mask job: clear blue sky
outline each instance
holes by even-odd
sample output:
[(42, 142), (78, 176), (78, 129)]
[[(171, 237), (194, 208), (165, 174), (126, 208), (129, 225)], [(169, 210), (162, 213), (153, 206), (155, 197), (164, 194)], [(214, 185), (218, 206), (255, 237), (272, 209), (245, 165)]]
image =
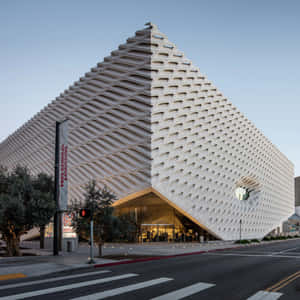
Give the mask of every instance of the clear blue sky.
[(161, 0), (129, 0), (99, 1), (54, 0), (50, 1), (30, 0), (0, 0), (0, 142), (46, 105), (98, 62), (100, 62), (137, 30), (142, 28), (147, 21), (155, 22), (161, 31), (166, 34), (223, 93), (236, 106), (295, 164), (296, 176), (300, 174), (300, 1), (254, 0), (220, 1), (194, 0), (177, 1)]

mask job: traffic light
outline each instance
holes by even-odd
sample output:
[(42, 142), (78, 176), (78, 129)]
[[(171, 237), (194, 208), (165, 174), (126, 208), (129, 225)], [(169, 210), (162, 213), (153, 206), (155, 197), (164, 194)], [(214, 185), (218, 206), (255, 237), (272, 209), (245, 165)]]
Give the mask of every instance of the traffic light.
[(89, 218), (91, 214), (90, 209), (80, 209), (80, 217), (85, 218)]

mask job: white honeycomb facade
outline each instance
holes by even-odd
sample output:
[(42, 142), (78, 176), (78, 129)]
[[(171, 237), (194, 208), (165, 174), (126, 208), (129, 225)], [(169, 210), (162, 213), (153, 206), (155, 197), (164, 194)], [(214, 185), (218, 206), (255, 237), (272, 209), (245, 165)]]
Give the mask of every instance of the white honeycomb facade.
[[(239, 238), (240, 219), (242, 221), (242, 238), (260, 238), (279, 225), (294, 212), (294, 165), (206, 79), (206, 77), (151, 23), (122, 45), (54, 101), (0, 144), (0, 163), (11, 169), (18, 164), (27, 165), (34, 173), (43, 172), (53, 173), (55, 121), (68, 118), (70, 122), (69, 186), (70, 198), (82, 198), (82, 188), (89, 179), (96, 179), (100, 187), (105, 184), (121, 198), (148, 188), (153, 188), (221, 239), (229, 240)], [(250, 197), (242, 202), (235, 197), (235, 189), (240, 186), (250, 189)]]
[[(176, 47), (172, 42), (153, 25), (151, 49), (153, 54), (151, 59), (152, 79), (151, 97), (152, 101), (151, 126), (151, 152), (152, 158), (151, 179), (152, 187), (204, 225), (218, 237), (228, 240), (239, 238), (240, 228), (240, 220), (242, 220), (242, 238), (261, 238), (285, 220), (294, 210), (294, 168), (292, 163), (234, 106), (216, 88)], [(249, 199), (245, 201), (238, 200), (235, 194), (235, 189), (240, 186), (246, 187), (251, 190)]]
[(68, 158), (69, 190), (69, 199), (81, 199), (84, 185), (91, 179), (95, 179), (101, 187), (105, 184), (114, 191), (119, 198), (150, 186), (150, 167), (151, 95), (150, 91), (151, 83), (150, 65), (151, 61), (150, 44), (150, 29), (136, 32), (135, 37), (129, 38), (126, 44), (120, 45), (118, 50), (114, 51), (82, 78), (63, 93), (50, 104), (0, 144), (0, 163), (11, 169), (18, 164), (28, 166), (34, 175), (42, 171), (54, 174), (54, 146), (55, 122), (69, 118), (69, 154)]

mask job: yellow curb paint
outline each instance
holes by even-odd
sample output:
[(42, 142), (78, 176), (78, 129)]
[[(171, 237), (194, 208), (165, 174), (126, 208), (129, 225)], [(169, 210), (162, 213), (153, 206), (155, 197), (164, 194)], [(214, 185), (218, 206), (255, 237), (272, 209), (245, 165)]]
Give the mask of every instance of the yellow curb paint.
[(21, 273), (11, 273), (13, 274), (0, 275), (0, 280), (5, 280), (14, 279), (28, 277), (25, 274)]

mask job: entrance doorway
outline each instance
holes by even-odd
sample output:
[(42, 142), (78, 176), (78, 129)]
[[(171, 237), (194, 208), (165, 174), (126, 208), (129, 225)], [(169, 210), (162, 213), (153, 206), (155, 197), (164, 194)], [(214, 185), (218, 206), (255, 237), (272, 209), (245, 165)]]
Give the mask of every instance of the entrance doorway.
[(143, 242), (156, 242), (161, 241), (159, 242), (166, 241), (168, 242), (174, 240), (175, 236), (175, 225), (173, 224), (141, 224), (141, 226), (139, 240)]
[(215, 237), (172, 206), (153, 193), (150, 193), (121, 204), (115, 207), (115, 211), (116, 215), (130, 215), (132, 219), (134, 219), (137, 226), (137, 230), (136, 237), (139, 242), (190, 242), (203, 240), (204, 241), (217, 239)]

